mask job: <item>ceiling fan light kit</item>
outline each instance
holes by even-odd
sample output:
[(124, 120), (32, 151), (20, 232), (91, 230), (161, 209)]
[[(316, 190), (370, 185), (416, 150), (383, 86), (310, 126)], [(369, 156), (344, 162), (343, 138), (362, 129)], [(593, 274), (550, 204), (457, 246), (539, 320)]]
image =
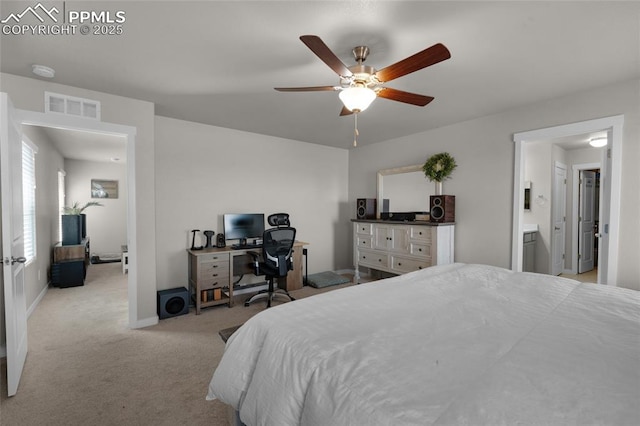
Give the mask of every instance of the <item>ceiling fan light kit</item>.
[[(424, 106), (433, 100), (433, 97), (416, 94), (386, 87), (382, 84), (450, 58), (450, 51), (442, 44), (438, 43), (428, 48), (378, 71), (374, 68), (363, 64), (369, 53), (368, 46), (356, 46), (352, 51), (357, 64), (351, 67), (347, 67), (328, 47), (317, 35), (304, 35), (299, 38), (303, 43), (340, 77), (340, 86), (324, 86), (281, 88), (275, 88), (275, 90), (286, 92), (328, 91), (339, 91), (339, 97), (344, 105), (340, 116), (360, 113), (370, 106), (373, 101), (378, 97), (418, 106)], [(356, 125), (355, 133), (358, 134)]]
[(355, 86), (353, 87), (349, 87), (340, 91), (339, 96), (340, 99), (346, 108), (355, 113), (362, 112), (368, 108), (377, 96), (375, 91), (369, 88), (360, 86)]

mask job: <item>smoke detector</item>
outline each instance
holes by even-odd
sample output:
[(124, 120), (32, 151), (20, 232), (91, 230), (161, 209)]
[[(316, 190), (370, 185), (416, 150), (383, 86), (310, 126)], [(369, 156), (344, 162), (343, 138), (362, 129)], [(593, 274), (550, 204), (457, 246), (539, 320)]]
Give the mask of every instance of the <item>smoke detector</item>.
[(32, 64), (32, 72), (37, 75), (41, 77), (48, 78), (53, 78), (55, 75), (55, 70), (47, 66), (34, 64), (33, 66)]

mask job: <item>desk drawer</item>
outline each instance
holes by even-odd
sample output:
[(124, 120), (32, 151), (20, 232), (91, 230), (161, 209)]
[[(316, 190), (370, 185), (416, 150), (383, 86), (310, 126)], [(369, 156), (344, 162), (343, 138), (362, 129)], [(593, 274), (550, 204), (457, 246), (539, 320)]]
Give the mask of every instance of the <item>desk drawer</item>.
[(220, 277), (229, 277), (229, 266), (227, 262), (208, 262), (200, 265), (198, 272), (198, 277), (200, 280), (213, 279)]
[(210, 262), (224, 262), (228, 263), (229, 259), (229, 253), (210, 253), (208, 254), (199, 255), (197, 256), (199, 264)]

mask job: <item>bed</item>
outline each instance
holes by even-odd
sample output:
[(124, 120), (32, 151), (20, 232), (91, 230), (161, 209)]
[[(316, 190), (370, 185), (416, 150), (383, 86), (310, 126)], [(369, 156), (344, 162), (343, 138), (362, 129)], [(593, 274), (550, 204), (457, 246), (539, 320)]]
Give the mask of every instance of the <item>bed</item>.
[(248, 320), (227, 342), (224, 355), (212, 377), (207, 396), (231, 405), (245, 425), (630, 425), (640, 424), (640, 295), (637, 291), (530, 273), (515, 273), (499, 267), (455, 263), (325, 293), (268, 309)]

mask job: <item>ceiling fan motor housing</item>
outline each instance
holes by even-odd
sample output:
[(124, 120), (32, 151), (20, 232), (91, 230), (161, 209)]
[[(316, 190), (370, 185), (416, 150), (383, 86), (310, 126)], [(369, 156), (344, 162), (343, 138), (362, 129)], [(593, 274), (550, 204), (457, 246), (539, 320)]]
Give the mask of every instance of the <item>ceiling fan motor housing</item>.
[(352, 75), (348, 77), (341, 77), (341, 83), (342, 87), (367, 87), (373, 89), (375, 89), (379, 82), (377, 78), (375, 77), (376, 69), (370, 66), (360, 64), (349, 67), (349, 69), (352, 73)]

